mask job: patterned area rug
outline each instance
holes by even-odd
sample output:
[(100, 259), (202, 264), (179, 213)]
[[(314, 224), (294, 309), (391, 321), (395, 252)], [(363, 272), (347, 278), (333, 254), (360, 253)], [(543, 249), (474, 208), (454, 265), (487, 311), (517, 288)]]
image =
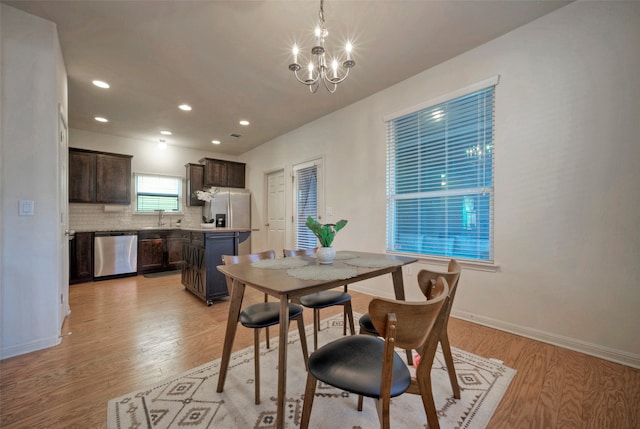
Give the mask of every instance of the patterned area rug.
[[(223, 393), (216, 393), (220, 359), (210, 362), (164, 381), (109, 401), (107, 429), (144, 428), (243, 428), (266, 429), (275, 427), (277, 379), (277, 337), (267, 350), (264, 341), (261, 345), (261, 405), (254, 405), (253, 347), (233, 353)], [(460, 401), (453, 398), (444, 360), (439, 349), (432, 370), (434, 397), (442, 428), (469, 429), (485, 428), (515, 373), (513, 369), (503, 366), (497, 361), (484, 358), (453, 348), (453, 356), (462, 393)], [(346, 428), (357, 429), (378, 427), (379, 423), (373, 400), (365, 397), (363, 412), (356, 411), (357, 396), (319, 383), (313, 405), (310, 428)], [(289, 337), (287, 380), (286, 428), (299, 427), (306, 376), (297, 331), (291, 331)], [(391, 419), (394, 428), (426, 428), (426, 418), (420, 396), (405, 394), (392, 399)], [(323, 320), (318, 342), (325, 343), (342, 335), (342, 315)], [(312, 345), (312, 326), (307, 326), (308, 344)]]

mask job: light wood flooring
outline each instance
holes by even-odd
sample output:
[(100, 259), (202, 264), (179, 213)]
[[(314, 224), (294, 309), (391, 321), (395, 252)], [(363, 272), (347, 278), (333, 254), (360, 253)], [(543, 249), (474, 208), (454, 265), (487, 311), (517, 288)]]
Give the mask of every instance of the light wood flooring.
[[(215, 359), (221, 356), (228, 301), (218, 301), (210, 308), (183, 289), (178, 275), (149, 279), (142, 276), (77, 285), (70, 288), (71, 313), (64, 325), (62, 342), (59, 346), (0, 361), (0, 428), (105, 428), (108, 400)], [(627, 367), (511, 334), (452, 318), (449, 325), (452, 346), (486, 357), (502, 359), (507, 366), (517, 369), (517, 374), (489, 424), (489, 428), (555, 428), (640, 429), (640, 371)], [(239, 327), (234, 351), (252, 344), (252, 330)], [(352, 291), (354, 311), (366, 313), (369, 296)], [(263, 296), (247, 287), (246, 304), (260, 301)], [(322, 311), (321, 318), (339, 312), (337, 308)], [(305, 311), (306, 323), (312, 323), (310, 311)]]

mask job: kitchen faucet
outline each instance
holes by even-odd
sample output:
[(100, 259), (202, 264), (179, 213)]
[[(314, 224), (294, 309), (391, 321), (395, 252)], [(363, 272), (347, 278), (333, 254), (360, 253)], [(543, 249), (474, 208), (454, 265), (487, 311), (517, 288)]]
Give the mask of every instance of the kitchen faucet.
[(162, 221), (164, 213), (164, 210), (162, 209), (158, 210), (154, 210), (157, 211), (159, 215), (158, 220), (158, 225), (159, 227), (164, 225), (164, 223)]

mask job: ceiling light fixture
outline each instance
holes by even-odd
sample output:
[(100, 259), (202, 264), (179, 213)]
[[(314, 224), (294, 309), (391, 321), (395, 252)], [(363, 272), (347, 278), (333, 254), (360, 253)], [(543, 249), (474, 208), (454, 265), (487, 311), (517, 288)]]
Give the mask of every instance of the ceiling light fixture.
[(239, 124), (243, 126), (247, 126), (251, 123), (247, 120), (241, 120), (240, 119)]
[(95, 117), (94, 119), (99, 122), (106, 123), (109, 121), (106, 118), (102, 117)]
[(192, 109), (192, 107), (186, 104), (182, 104), (178, 106), (181, 110), (186, 111), (191, 111)]
[(159, 132), (163, 135), (172, 135), (172, 132), (167, 130), (162, 130)]
[(96, 86), (101, 88), (106, 89), (110, 88), (110, 85), (107, 83), (103, 81), (97, 80), (93, 80), (92, 83)]
[(218, 145), (222, 143), (218, 140), (212, 140), (211, 143), (215, 145)]
[(349, 70), (355, 66), (355, 61), (351, 58), (352, 44), (347, 42), (345, 48), (346, 56), (346, 60), (342, 62), (343, 72), (339, 66), (338, 59), (334, 57), (331, 60), (330, 69), (327, 63), (326, 53), (324, 45), (328, 32), (325, 26), (324, 13), (324, 0), (320, 1), (319, 19), (318, 24), (315, 30), (315, 45), (311, 50), (311, 58), (307, 66), (308, 74), (308, 79), (301, 79), (298, 73), (302, 68), (298, 61), (299, 48), (295, 44), (293, 48), (293, 63), (289, 65), (289, 70), (293, 71), (298, 81), (308, 86), (311, 93), (315, 93), (319, 86), (320, 80), (330, 93), (334, 93), (337, 89), (337, 85), (345, 80), (349, 74)]

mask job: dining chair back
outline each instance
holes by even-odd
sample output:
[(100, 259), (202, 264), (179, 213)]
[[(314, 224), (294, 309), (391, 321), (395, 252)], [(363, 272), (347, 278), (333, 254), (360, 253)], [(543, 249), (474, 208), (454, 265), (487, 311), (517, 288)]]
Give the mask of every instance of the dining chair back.
[[(447, 272), (442, 272), (424, 269), (419, 271), (417, 277), (418, 285), (421, 291), (428, 300), (438, 295), (442, 291), (435, 290), (439, 287), (436, 281), (437, 277), (443, 277), (447, 282), (449, 293), (448, 292), (449, 299), (445, 308), (445, 318), (443, 328), (440, 335), (440, 341), (453, 393), (454, 398), (460, 399), (460, 390), (454, 366), (448, 334), (448, 322), (461, 272), (461, 268), (459, 264), (456, 260), (452, 259), (448, 262)], [(369, 314), (364, 314), (359, 320), (360, 329), (359, 334), (379, 335), (370, 318)], [(360, 399), (359, 407), (360, 409), (362, 404)]]
[(461, 268), (457, 260), (451, 259), (448, 264), (447, 272), (439, 272), (428, 270), (421, 270), (418, 274), (418, 285), (425, 296), (430, 299), (434, 292), (432, 288), (436, 278), (441, 276), (446, 279), (449, 286), (449, 299), (444, 310), (445, 315), (444, 324), (440, 336), (440, 341), (444, 358), (453, 392), (453, 397), (460, 400), (460, 389), (454, 365), (448, 333), (448, 323), (458, 285), (461, 272)]
[[(321, 291), (300, 297), (299, 302), (305, 307), (313, 309), (314, 321), (314, 350), (318, 349), (318, 333), (320, 329), (320, 309), (338, 305), (343, 305), (343, 335), (346, 335), (347, 323), (348, 320), (351, 336), (355, 333), (353, 314), (351, 303), (351, 295), (347, 293), (348, 286), (344, 284), (344, 291), (330, 290)], [(310, 255), (316, 253), (318, 248), (313, 248), (293, 250), (283, 249), (283, 253), (284, 257), (288, 257)]]
[[(421, 394), (429, 429), (439, 428), (438, 419), (432, 394), (430, 372), (443, 323), (443, 310), (448, 300), (448, 287), (444, 278), (440, 277), (435, 281), (442, 293), (430, 300), (417, 302), (376, 298), (369, 303), (369, 313), (374, 326), (381, 334), (381, 338), (368, 335), (362, 335), (343, 337), (320, 348), (309, 357), (307, 381), (305, 391), (300, 429), (308, 428), (318, 380), (346, 391), (375, 399), (381, 429), (390, 429), (390, 399), (406, 392)], [(418, 349), (423, 357), (413, 378), (407, 366), (395, 349), (396, 347), (406, 349)]]
[[(239, 320), (242, 325), (248, 328), (254, 329), (254, 359), (255, 381), (254, 385), (255, 393), (255, 404), (260, 404), (260, 367), (259, 360), (260, 352), (259, 347), (260, 339), (259, 334), (261, 328), (265, 328), (267, 335), (267, 348), (269, 347), (268, 334), (268, 327), (279, 324), (280, 320), (280, 306), (279, 302), (268, 302), (266, 293), (264, 303), (255, 304), (248, 306), (241, 311), (239, 316)], [(290, 302), (289, 307), (289, 320), (295, 319), (297, 322), (304, 361), (307, 362), (308, 358), (308, 352), (303, 317), (303, 308), (299, 305)], [(268, 259), (275, 259), (275, 251), (270, 250), (253, 254), (237, 255), (222, 255), (222, 264), (229, 265)], [(230, 296), (233, 283), (231, 279), (227, 277), (227, 285)]]

